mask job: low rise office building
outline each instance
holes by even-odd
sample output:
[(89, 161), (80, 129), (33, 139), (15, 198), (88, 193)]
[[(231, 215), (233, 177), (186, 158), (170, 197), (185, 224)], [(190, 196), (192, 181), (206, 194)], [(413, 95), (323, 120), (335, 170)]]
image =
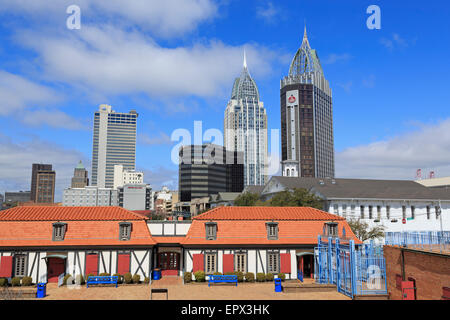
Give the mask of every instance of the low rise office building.
[(132, 184), (143, 184), (144, 182), (144, 173), (133, 170), (124, 169), (124, 165), (115, 165), (114, 168), (114, 184), (113, 188), (116, 189), (125, 185)]
[(63, 206), (79, 207), (100, 206), (119, 206), (118, 195), (118, 191), (114, 189), (108, 188), (100, 188), (93, 186), (89, 186), (84, 188), (73, 188), (65, 189), (63, 193)]
[(150, 210), (153, 200), (151, 194), (151, 189), (150, 185), (144, 184), (128, 184), (118, 188), (118, 205), (128, 210), (135, 211)]

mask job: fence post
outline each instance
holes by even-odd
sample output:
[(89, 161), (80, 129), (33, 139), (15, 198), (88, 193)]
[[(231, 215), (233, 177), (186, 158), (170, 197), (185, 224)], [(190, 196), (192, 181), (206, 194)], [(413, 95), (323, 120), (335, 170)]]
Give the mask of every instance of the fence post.
[(333, 282), (332, 279), (332, 237), (328, 237), (328, 255), (327, 253), (328, 259), (328, 283), (332, 283)]
[(320, 283), (321, 283), (322, 275), (322, 265), (321, 249), (321, 237), (322, 236), (318, 235), (318, 253), (317, 258), (318, 264), (318, 268), (317, 272), (318, 276), (316, 279), (317, 282)]
[(335, 243), (336, 249), (335, 253), (336, 259), (336, 281), (337, 291), (340, 292), (340, 271), (340, 250), (339, 245), (340, 247), (340, 242), (338, 238), (336, 238)]
[(356, 270), (355, 251), (355, 247), (354, 240), (350, 240), (349, 242), (350, 256), (350, 268), (351, 278), (351, 294), (352, 300), (356, 293)]

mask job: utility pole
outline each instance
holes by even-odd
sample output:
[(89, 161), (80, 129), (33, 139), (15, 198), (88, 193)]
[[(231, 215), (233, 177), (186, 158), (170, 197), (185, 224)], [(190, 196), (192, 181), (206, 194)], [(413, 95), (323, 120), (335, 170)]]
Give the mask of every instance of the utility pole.
[(443, 234), (442, 216), (442, 214), (441, 202), (439, 199), (439, 211), (438, 211), (440, 219), (440, 230), (441, 230), (439, 238), (440, 250), (442, 253), (442, 248), (441, 246)]

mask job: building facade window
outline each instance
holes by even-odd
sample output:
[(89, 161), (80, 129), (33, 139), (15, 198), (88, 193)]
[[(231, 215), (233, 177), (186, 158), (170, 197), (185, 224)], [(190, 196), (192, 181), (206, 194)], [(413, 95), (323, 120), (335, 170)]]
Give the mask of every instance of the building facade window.
[(430, 206), (427, 206), (426, 208), (427, 216), (427, 220), (431, 219), (430, 218), (430, 212), (431, 214)]
[(64, 239), (67, 226), (67, 224), (66, 223), (62, 223), (56, 222), (58, 223), (53, 223), (53, 235), (52, 240), (55, 241), (63, 241)]
[(216, 240), (217, 238), (217, 223), (213, 222), (207, 222), (205, 223), (206, 235), (206, 240)]
[(126, 222), (122, 222), (120, 223), (119, 224), (119, 240), (124, 241), (130, 240), (131, 236), (132, 227), (132, 223)]
[(405, 219), (406, 219), (406, 206), (402, 206), (402, 218)]
[(208, 274), (212, 274), (216, 272), (217, 268), (217, 255), (214, 253), (209, 253), (205, 255), (205, 273)]
[(278, 252), (268, 252), (267, 255), (267, 272), (270, 273), (279, 273), (280, 261), (280, 256)]
[(270, 222), (266, 223), (267, 230), (267, 234), (268, 240), (278, 240), (278, 223), (276, 222)]
[(365, 212), (365, 208), (362, 204), (362, 206), (360, 206), (360, 215), (361, 219), (365, 219), (365, 214), (364, 210)]
[(415, 219), (415, 207), (413, 206), (411, 206), (411, 218), (414, 219)]
[(368, 209), (369, 207), (369, 219), (373, 219), (373, 206), (369, 206)]
[(325, 223), (326, 236), (331, 237), (337, 237), (338, 235), (338, 224), (335, 222), (329, 222)]
[(335, 204), (334, 207), (334, 211), (332, 212), (336, 215), (339, 215), (339, 208), (338, 204)]
[(440, 211), (438, 206), (435, 206), (435, 214), (436, 220), (439, 219), (439, 211)]
[(390, 219), (390, 206), (386, 206), (386, 215), (387, 219)]
[(377, 206), (377, 219), (380, 220), (381, 220), (381, 206)]
[(345, 203), (342, 207), (343, 215), (344, 218), (346, 218), (347, 214), (347, 206)]
[(351, 205), (351, 218), (354, 218), (355, 216), (355, 205)]
[(17, 277), (24, 277), (26, 276), (26, 272), (27, 256), (23, 254), (19, 254), (14, 256), (14, 276)]
[(246, 271), (246, 260), (247, 255), (244, 253), (238, 253), (234, 255), (235, 268), (234, 266), (235, 271), (239, 271), (245, 273)]

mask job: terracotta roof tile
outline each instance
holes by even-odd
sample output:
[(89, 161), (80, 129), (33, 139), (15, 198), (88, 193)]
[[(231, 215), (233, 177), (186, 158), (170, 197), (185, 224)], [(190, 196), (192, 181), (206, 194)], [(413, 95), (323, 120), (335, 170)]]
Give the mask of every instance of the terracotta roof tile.
[[(344, 218), (319, 210), (311, 208), (299, 207), (220, 207), (207, 212), (194, 218), (193, 222), (185, 239), (182, 243), (184, 245), (238, 245), (242, 244), (257, 245), (265, 245), (269, 244), (278, 245), (296, 244), (303, 245), (312, 245), (317, 244), (318, 235), (323, 234), (323, 227), (325, 222), (334, 221), (338, 223), (338, 228), (339, 236), (342, 237), (342, 232), (345, 227), (346, 237), (355, 241), (355, 243), (361, 243), (355, 236)], [(217, 222), (217, 240), (206, 240), (205, 233), (205, 223), (210, 220)], [(278, 240), (268, 240), (267, 235), (266, 222), (273, 221), (278, 223), (279, 231)]]
[(155, 244), (150, 234), (149, 230), (145, 221), (132, 221), (132, 229), (130, 241), (119, 241), (119, 223), (116, 221), (74, 221), (60, 220), (67, 223), (66, 233), (63, 241), (53, 241), (52, 236), (53, 230), (52, 221), (0, 221), (0, 247), (31, 247), (60, 246), (121, 246), (144, 245), (151, 245)]
[(228, 206), (226, 207), (218, 207), (195, 217), (192, 219), (199, 220), (273, 220), (336, 220), (346, 220), (342, 217), (325, 212), (314, 208), (306, 207), (232, 207)]
[(141, 220), (148, 219), (140, 215), (132, 212), (120, 207), (65, 207), (43, 206), (27, 206), (25, 207), (16, 207), (0, 212), (0, 221), (71, 221), (104, 220)]
[[(0, 247), (17, 247), (74, 246), (115, 246), (154, 245), (151, 235), (146, 222), (146, 218), (132, 212), (119, 207), (36, 207), (17, 207), (0, 212)], [(53, 223), (58, 221), (67, 223), (66, 233), (63, 241), (52, 241)], [(133, 224), (130, 241), (119, 241), (119, 221), (128, 221)]]

